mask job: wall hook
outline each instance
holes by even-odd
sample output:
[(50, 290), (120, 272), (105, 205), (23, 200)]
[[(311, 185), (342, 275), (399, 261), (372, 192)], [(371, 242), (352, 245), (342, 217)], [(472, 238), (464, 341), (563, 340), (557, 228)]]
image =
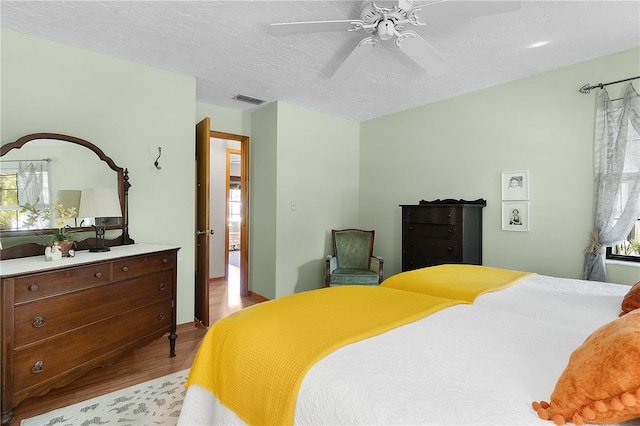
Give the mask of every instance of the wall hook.
[(154, 162), (154, 166), (159, 170), (161, 169), (161, 167), (158, 160), (159, 160), (161, 156), (162, 148), (160, 147), (158, 147), (158, 156)]

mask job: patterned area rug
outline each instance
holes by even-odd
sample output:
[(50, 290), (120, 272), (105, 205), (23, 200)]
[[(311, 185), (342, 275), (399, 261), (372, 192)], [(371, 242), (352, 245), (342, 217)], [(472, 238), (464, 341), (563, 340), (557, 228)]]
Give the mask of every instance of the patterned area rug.
[(23, 420), (20, 426), (83, 426), (108, 424), (122, 426), (126, 425), (137, 426), (145, 425), (164, 426), (172, 426), (176, 425), (182, 406), (185, 393), (184, 385), (188, 377), (189, 369), (145, 382), (82, 402), (55, 410), (38, 416)]

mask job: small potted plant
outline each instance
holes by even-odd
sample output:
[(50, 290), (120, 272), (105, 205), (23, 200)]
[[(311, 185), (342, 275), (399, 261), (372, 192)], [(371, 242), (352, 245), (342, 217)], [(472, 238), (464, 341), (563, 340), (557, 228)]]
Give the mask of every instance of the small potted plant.
[(75, 244), (70, 235), (69, 227), (64, 225), (66, 221), (77, 217), (76, 207), (66, 208), (60, 202), (55, 202), (52, 209), (56, 212), (58, 217), (55, 222), (57, 228), (57, 232), (54, 235), (53, 241), (57, 241), (60, 247), (63, 256), (68, 256), (68, 252)]
[[(75, 244), (70, 235), (69, 226), (65, 226), (65, 222), (69, 220), (77, 217), (76, 207), (67, 208), (61, 203), (55, 202), (52, 208), (46, 207), (42, 209), (38, 209), (35, 204), (25, 203), (22, 207), (21, 213), (26, 213), (25, 224), (30, 227), (37, 226), (43, 226), (41, 224), (51, 222), (52, 211), (58, 214), (55, 223), (57, 230), (50, 241), (44, 244), (51, 245), (54, 241), (58, 242), (63, 255), (68, 257), (68, 252)], [(39, 200), (35, 201), (37, 205)]]

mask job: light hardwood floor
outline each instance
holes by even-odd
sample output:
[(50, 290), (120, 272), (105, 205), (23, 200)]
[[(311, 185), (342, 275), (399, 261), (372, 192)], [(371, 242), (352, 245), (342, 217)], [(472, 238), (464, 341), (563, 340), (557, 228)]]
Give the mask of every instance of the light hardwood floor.
[[(189, 368), (200, 344), (207, 330), (194, 324), (188, 323), (178, 325), (177, 330), (178, 337), (176, 341), (176, 357), (169, 358), (169, 343), (166, 336), (126, 355), (111, 365), (93, 370), (84, 376), (62, 388), (55, 389), (40, 397), (30, 398), (22, 402), (14, 409), (15, 417), (11, 424), (13, 426), (19, 425), (21, 420), (117, 390), (159, 377)], [(260, 302), (252, 298), (239, 296), (239, 269), (229, 265), (229, 282), (221, 280), (210, 282), (210, 309), (211, 323), (243, 308)]]

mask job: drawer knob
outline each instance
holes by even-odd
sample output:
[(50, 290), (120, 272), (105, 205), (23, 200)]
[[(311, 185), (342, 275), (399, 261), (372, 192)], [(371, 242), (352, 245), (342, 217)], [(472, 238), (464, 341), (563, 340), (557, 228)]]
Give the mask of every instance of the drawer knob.
[(161, 261), (165, 264), (168, 264), (169, 263), (169, 259), (167, 258), (163, 258), (163, 261)]
[(415, 228), (413, 226), (409, 226), (409, 229), (412, 230)]
[(414, 246), (414, 242), (410, 241), (412, 242), (409, 242), (409, 246), (412, 247)]
[(453, 250), (453, 248), (451, 247), (447, 247), (447, 250), (450, 252), (454, 251)]
[(452, 233), (452, 229), (448, 229), (447, 233), (448, 231), (448, 233)]
[(45, 325), (46, 323), (46, 321), (43, 316), (37, 316), (34, 320), (32, 324), (34, 328), (39, 328)]
[(447, 217), (450, 218), (453, 216), (450, 214), (448, 214)]
[(120, 269), (124, 272), (127, 272), (129, 268), (126, 266), (124, 266)]
[(29, 287), (29, 291), (37, 291), (39, 287), (37, 284), (34, 284)]
[(158, 287), (158, 290), (162, 291), (162, 289), (163, 291), (166, 287), (165, 283), (160, 283)]
[(158, 320), (163, 320), (165, 317), (166, 316), (164, 312), (160, 313), (158, 316)]
[(37, 361), (31, 369), (31, 373), (36, 374), (41, 373), (44, 369), (43, 361)]
[(102, 276), (102, 272), (97, 272), (95, 275), (96, 278), (101, 278)]

